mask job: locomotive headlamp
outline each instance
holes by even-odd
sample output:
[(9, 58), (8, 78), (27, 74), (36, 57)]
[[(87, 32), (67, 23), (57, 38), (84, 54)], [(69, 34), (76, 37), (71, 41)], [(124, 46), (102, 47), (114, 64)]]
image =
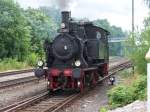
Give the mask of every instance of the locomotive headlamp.
[(39, 67), (43, 66), (43, 61), (38, 61), (38, 66), (41, 66)]
[(81, 65), (81, 61), (80, 60), (76, 60), (75, 62), (75, 66), (79, 67)]
[(81, 83), (78, 81), (77, 85), (78, 84), (79, 87)]
[(49, 83), (51, 82), (47, 81), (47, 85), (51, 84)]
[(65, 23), (61, 23), (61, 28), (64, 29), (65, 27)]

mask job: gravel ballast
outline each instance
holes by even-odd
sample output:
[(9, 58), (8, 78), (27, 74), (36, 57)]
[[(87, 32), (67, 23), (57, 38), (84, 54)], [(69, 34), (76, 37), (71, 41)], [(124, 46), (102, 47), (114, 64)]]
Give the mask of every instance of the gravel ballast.
[(46, 82), (47, 81), (42, 81), (42, 80), (39, 82), (34, 82), (33, 84), (25, 85), (20, 85), (19, 87), (15, 87), (4, 90), (0, 90), (0, 108), (2, 108), (6, 106), (22, 100), (24, 99), (38, 94), (41, 93), (46, 90), (47, 87)]

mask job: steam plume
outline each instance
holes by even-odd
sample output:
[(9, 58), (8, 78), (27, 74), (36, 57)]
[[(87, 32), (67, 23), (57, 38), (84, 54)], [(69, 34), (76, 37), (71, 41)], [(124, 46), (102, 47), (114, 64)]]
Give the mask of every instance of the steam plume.
[(65, 10), (67, 10), (69, 7), (71, 0), (56, 0), (57, 3), (60, 9)]
[(69, 10), (71, 6), (76, 0), (53, 0), (53, 4), (54, 2), (58, 8), (62, 10)]

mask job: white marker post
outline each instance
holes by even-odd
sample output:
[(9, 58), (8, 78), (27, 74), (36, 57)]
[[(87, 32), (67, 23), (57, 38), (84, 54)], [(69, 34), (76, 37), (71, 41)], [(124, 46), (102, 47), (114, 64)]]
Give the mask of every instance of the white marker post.
[(148, 62), (147, 67), (147, 112), (150, 112), (150, 47), (149, 50), (146, 55), (145, 57)]

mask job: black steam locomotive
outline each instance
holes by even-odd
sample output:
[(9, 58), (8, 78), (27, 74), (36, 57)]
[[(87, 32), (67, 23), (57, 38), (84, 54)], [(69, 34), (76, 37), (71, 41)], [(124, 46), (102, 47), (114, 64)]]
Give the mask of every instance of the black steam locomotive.
[[(71, 18), (71, 13), (66, 11), (65, 11), (63, 12), (62, 13), (62, 18), (61, 29), (59, 30), (59, 34), (57, 35), (52, 43), (45, 41), (45, 49), (46, 57), (47, 69), (42, 69), (42, 67), (38, 68), (35, 72), (35, 75), (39, 77), (40, 76), (44, 75), (47, 77), (48, 81), (48, 88), (50, 91), (54, 91), (56, 89), (70, 89), (83, 91), (85, 86), (95, 86), (98, 81), (100, 77), (104, 77), (108, 75), (108, 64), (109, 60), (108, 45), (108, 38), (109, 32), (106, 30), (102, 28), (95, 26), (92, 22), (76, 21)], [(39, 62), (38, 66), (42, 66), (44, 64), (41, 62)]]

